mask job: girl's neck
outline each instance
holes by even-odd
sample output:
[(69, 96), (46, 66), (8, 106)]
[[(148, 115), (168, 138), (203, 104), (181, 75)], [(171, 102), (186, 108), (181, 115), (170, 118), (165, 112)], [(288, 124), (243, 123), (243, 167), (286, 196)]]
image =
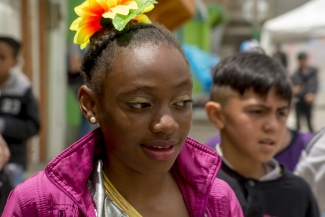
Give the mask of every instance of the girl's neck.
[(230, 145), (222, 145), (225, 143), (221, 143), (220, 146), (224, 159), (227, 160), (236, 172), (243, 176), (244, 177), (248, 178), (252, 178), (258, 180), (262, 177), (267, 173), (265, 166), (260, 162), (256, 161), (251, 158), (247, 156), (242, 155), (238, 150), (234, 148)]
[(110, 181), (123, 197), (127, 200), (132, 204), (136, 204), (144, 202), (148, 203), (148, 200), (161, 196), (170, 186), (175, 181), (170, 171), (164, 174), (154, 175), (149, 175), (141, 173), (132, 169), (133, 168), (117, 166), (117, 167), (112, 166), (108, 166), (108, 162), (105, 162), (103, 168), (105, 173), (107, 177)]

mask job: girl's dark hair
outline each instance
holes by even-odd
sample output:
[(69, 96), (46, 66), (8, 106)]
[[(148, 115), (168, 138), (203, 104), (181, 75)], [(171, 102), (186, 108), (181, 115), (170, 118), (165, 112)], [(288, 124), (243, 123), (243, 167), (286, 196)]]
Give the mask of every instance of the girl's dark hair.
[(291, 103), (292, 97), (292, 88), (290, 79), (286, 70), (278, 63), (265, 54), (253, 53), (237, 53), (224, 58), (213, 70), (213, 78), (214, 86), (220, 87), (225, 86), (229, 87), (240, 94), (243, 95), (245, 91), (251, 88), (256, 93), (262, 97), (266, 97), (269, 91), (272, 87), (276, 87), (276, 94), (281, 98)]
[(16, 58), (18, 57), (20, 50), (21, 46), (20, 42), (19, 42), (16, 40), (10, 37), (0, 37), (0, 42), (1, 42), (5, 43), (10, 46), (13, 52), (13, 57)]
[(83, 59), (81, 68), (85, 83), (98, 97), (102, 96), (102, 91), (104, 76), (111, 71), (116, 58), (122, 50), (139, 47), (145, 44), (155, 45), (162, 44), (178, 49), (186, 61), (185, 55), (179, 43), (172, 33), (163, 26), (156, 24), (149, 24), (129, 23), (123, 31), (118, 31), (109, 27), (104, 27), (93, 35), (90, 39), (90, 45)]

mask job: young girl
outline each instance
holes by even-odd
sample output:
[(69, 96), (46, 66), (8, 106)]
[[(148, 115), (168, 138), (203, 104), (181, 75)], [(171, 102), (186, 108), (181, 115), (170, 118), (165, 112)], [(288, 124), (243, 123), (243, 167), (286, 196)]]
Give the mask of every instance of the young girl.
[[(233, 192), (225, 182), (215, 178), (222, 161), (214, 151), (187, 137), (191, 125), (192, 111), (191, 104), (192, 98), (192, 82), (188, 63), (179, 44), (170, 32), (161, 26), (141, 23), (143, 14), (138, 12), (122, 31), (118, 30), (119, 26), (113, 26), (117, 16), (124, 17), (116, 14), (113, 23), (101, 18), (102, 27), (91, 36), (89, 47), (83, 61), (82, 69), (86, 84), (79, 89), (79, 106), (85, 117), (93, 124), (99, 123), (100, 127), (72, 145), (50, 162), (44, 171), (39, 173), (16, 188), (9, 197), (3, 216), (85, 216), (94, 217), (123, 216), (136, 217), (140, 216), (173, 217), (194, 217), (213, 216), (242, 217), (242, 210)], [(97, 6), (107, 1), (90, 0), (81, 5), (83, 13), (94, 12), (96, 8), (89, 8), (94, 2), (98, 2)], [(133, 7), (129, 13), (141, 8), (141, 2), (149, 1), (127, 1), (124, 6)], [(83, 37), (82, 46), (87, 45), (87, 37)], [(79, 31), (77, 38), (82, 38)], [(139, 4), (132, 6), (132, 2)]]

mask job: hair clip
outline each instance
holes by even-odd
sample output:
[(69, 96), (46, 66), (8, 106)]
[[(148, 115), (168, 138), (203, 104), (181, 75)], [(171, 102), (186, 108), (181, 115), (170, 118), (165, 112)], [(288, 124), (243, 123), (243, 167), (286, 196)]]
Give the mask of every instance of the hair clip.
[[(131, 20), (135, 20), (141, 23), (146, 23), (150, 24), (152, 22), (150, 20), (144, 13), (151, 11), (154, 7), (157, 2), (156, 0), (87, 0), (75, 8), (75, 12), (79, 17), (75, 20), (73, 22), (70, 27), (70, 30), (76, 31), (74, 38), (74, 43), (79, 44), (81, 49), (84, 49), (90, 42), (90, 37), (95, 33), (102, 28), (107, 25), (113, 25), (114, 28), (119, 31), (122, 31), (125, 27)], [(107, 18), (111, 20), (111, 22), (107, 22)]]

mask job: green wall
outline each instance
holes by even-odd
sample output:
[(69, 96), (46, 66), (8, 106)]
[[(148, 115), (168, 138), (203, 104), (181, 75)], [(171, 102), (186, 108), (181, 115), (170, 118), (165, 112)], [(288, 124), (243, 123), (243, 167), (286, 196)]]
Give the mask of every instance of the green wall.
[(183, 27), (184, 32), (183, 37), (184, 35), (184, 43), (195, 45), (199, 47), (201, 49), (208, 52), (211, 51), (211, 28), (209, 22), (203, 21), (194, 21), (196, 20), (189, 22)]
[(182, 34), (183, 38), (182, 42), (185, 43), (195, 45), (201, 49), (207, 52), (211, 51), (211, 29), (226, 22), (226, 16), (224, 10), (222, 6), (217, 4), (207, 5), (208, 17), (204, 19), (199, 12), (194, 19), (184, 25)]
[[(80, 110), (78, 104), (78, 102), (72, 89), (68, 88), (67, 90), (66, 99), (66, 101), (67, 123), (69, 127), (77, 127), (80, 125), (81, 121), (81, 117)], [(68, 0), (68, 28), (77, 17), (77, 15), (74, 11), (74, 8), (84, 2), (84, 0)], [(75, 35), (75, 31), (68, 30), (67, 33), (67, 44), (73, 41), (74, 35)]]
[[(178, 31), (176, 35), (180, 42), (183, 43), (194, 45), (203, 50), (207, 52), (211, 52), (211, 29), (226, 22), (226, 18), (225, 13), (223, 7), (217, 4), (207, 6), (208, 12), (208, 18), (205, 19), (198, 13), (195, 18), (188, 22)], [(194, 85), (193, 89), (194, 93), (198, 94), (202, 93), (202, 88), (200, 84), (195, 76), (193, 76)]]

